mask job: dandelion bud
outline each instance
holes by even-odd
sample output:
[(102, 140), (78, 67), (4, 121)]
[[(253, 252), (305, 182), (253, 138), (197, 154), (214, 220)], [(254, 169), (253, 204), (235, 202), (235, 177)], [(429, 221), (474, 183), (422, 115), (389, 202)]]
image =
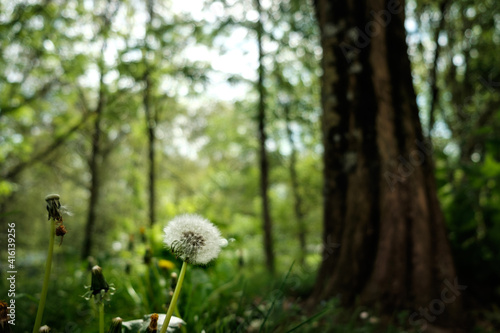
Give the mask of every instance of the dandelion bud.
[(134, 234), (130, 234), (129, 237), (128, 251), (132, 252), (134, 249)]
[(240, 248), (238, 251), (238, 263), (239, 267), (243, 267), (245, 263), (244, 260), (243, 252)]
[(153, 314), (152, 314), (150, 318), (150, 322), (148, 327), (146, 331), (148, 333), (157, 333), (158, 327), (158, 321), (159, 315), (155, 313)]
[(127, 261), (126, 264), (125, 269), (125, 273), (128, 275), (130, 275), (132, 267), (132, 265), (130, 261)]
[(175, 289), (177, 285), (178, 277), (177, 273), (173, 272), (171, 275), (171, 283), (170, 287), (172, 290), (176, 290)]
[(117, 318), (112, 319), (112, 323), (109, 330), (108, 329), (108, 333), (121, 333), (122, 331), (122, 319), (119, 317), (115, 317)]
[(164, 240), (165, 245), (171, 250), (173, 254), (180, 258), (185, 262), (197, 265), (204, 265), (215, 259), (219, 254), (222, 246), (227, 245), (227, 241), (222, 238), (219, 229), (209, 221), (198, 215), (182, 215), (172, 219), (164, 230), (165, 233)]
[(46, 208), (48, 212), (48, 218), (50, 221), (51, 217), (54, 221), (61, 222), (62, 222), (62, 218), (60, 210), (61, 206), (60, 201), (59, 202), (60, 196), (57, 194), (50, 194), (45, 197), (45, 202), (46, 200), (47, 204)]
[(149, 265), (151, 262), (153, 256), (153, 252), (151, 248), (148, 247), (145, 252), (144, 257), (144, 263), (147, 265)]
[(40, 326), (39, 333), (49, 333), (51, 329), (50, 328), (49, 326), (45, 325), (41, 327)]
[(141, 240), (143, 243), (147, 243), (145, 242), (147, 241), (145, 231), (146, 233), (146, 228), (143, 226), (141, 226), (139, 232), (140, 230)]
[(102, 273), (102, 268), (99, 266), (95, 265), (92, 269), (92, 274), (91, 289), (93, 292), (93, 294), (101, 293), (99, 292), (102, 290), (108, 291), (109, 290), (109, 286), (104, 277)]
[(96, 265), (91, 269), (92, 275), (90, 290), (83, 296), (88, 300), (93, 296), (96, 303), (101, 303), (105, 300), (109, 300), (115, 289), (107, 283), (102, 272), (102, 268)]

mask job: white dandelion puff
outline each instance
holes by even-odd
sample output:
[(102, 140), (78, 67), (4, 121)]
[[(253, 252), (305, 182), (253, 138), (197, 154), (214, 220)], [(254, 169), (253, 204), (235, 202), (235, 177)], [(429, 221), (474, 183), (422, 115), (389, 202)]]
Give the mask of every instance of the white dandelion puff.
[(221, 237), (221, 233), (216, 226), (206, 219), (198, 215), (193, 215), (188, 214), (178, 216), (171, 220), (164, 229), (164, 243), (173, 253), (184, 261), (193, 264), (204, 265), (217, 258), (223, 246), (227, 245), (227, 240)]

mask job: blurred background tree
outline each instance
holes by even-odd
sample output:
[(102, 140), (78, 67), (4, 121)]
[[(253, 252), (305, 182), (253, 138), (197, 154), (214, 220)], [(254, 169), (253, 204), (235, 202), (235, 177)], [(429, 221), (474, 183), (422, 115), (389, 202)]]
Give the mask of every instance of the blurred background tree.
[[(437, 197), (431, 147), (424, 139), (411, 74), (411, 67), (407, 52), (405, 27), (405, 8), (396, 1), (368, 1), (351, 6), (338, 2), (325, 0), (316, 2), (323, 49), (322, 105), (323, 109), (322, 125), (324, 152), (324, 241), (323, 258), (312, 299), (315, 303), (339, 295), (344, 304), (367, 305), (389, 314), (405, 309), (425, 308), (434, 297), (447, 287), (446, 281), (454, 281), (456, 273), (450, 248), (446, 235), (444, 218)], [(462, 326), (460, 300), (448, 304), (433, 324)]]

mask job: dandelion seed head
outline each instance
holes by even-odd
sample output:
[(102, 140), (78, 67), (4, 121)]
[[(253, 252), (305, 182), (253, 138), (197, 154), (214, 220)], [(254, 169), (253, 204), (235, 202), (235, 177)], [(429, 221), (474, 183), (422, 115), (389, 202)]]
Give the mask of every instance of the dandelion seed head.
[(227, 244), (227, 240), (223, 239), (218, 228), (206, 219), (198, 215), (187, 214), (178, 216), (171, 220), (164, 229), (164, 244), (177, 256), (188, 263), (204, 265), (215, 259), (219, 254), (222, 247)]
[(60, 197), (58, 194), (50, 194), (45, 197), (45, 200), (47, 204), (46, 208), (48, 212), (48, 218), (50, 221), (51, 217), (54, 221), (61, 222), (62, 222), (62, 218), (60, 208), (61, 208)]

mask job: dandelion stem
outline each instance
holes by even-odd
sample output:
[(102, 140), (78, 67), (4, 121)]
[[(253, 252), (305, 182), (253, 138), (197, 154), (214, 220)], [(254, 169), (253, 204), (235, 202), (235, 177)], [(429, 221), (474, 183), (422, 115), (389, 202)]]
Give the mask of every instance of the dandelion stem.
[(184, 261), (182, 266), (181, 269), (176, 287), (171, 301), (164, 321), (161, 329), (161, 333), (166, 333), (167, 329), (169, 323), (175, 308), (176, 308), (176, 304), (181, 290), (182, 285), (186, 271), (187, 265), (186, 261)]
[(104, 302), (100, 302), (98, 306), (99, 308), (99, 333), (104, 333)]
[(41, 295), (37, 312), (35, 323), (33, 330), (33, 333), (38, 333), (41, 326), (42, 319), (47, 295), (50, 276), (54, 245), (55, 241), (55, 221), (51, 219), (50, 224), (50, 239), (48, 253), (46, 263), (43, 283)]

